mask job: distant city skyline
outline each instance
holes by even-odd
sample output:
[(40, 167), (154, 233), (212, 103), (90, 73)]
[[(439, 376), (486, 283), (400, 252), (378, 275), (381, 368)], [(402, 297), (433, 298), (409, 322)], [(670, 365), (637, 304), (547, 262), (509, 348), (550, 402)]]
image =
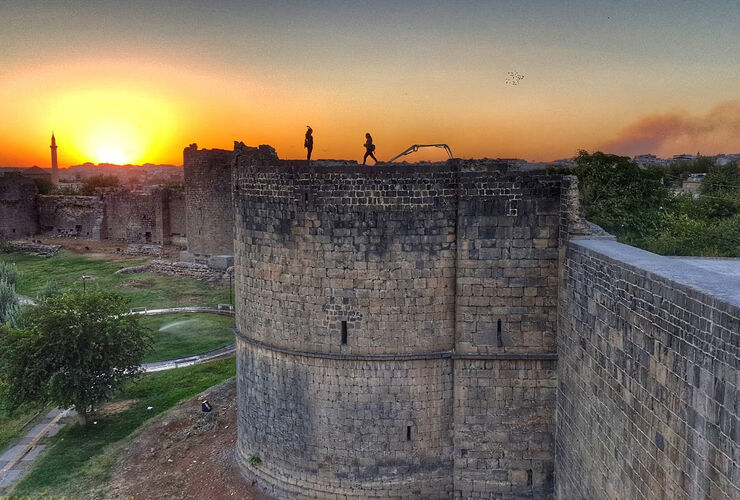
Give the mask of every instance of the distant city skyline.
[[(195, 141), (202, 147), (231, 149), (233, 140), (274, 146), (282, 157), (304, 158), (303, 133), (307, 124), (315, 130), (314, 158), (362, 158), (365, 131), (372, 133), (380, 160), (387, 160), (415, 142), (446, 142), (457, 157), (514, 157), (543, 161), (573, 156), (580, 148), (633, 156), (650, 153), (665, 157), (698, 151), (706, 155), (740, 152), (740, 39), (740, 4), (728, 2), (568, 2), (318, 2), (154, 2), (66, 2), (62, 5), (4, 4), (0, 21), (0, 116), (0, 165), (50, 166), (48, 139), (53, 129), (59, 144), (59, 167), (88, 162), (182, 164), (182, 148)], [(443, 159), (442, 152), (425, 152), (408, 159)]]

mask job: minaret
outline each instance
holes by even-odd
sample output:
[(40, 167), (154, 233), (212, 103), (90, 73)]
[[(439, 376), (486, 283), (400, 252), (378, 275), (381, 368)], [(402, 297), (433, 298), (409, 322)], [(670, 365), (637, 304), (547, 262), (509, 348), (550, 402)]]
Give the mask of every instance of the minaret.
[(51, 155), (52, 175), (51, 179), (53, 184), (58, 184), (58, 172), (57, 151), (57, 147), (55, 137), (52, 131), (51, 144), (50, 148), (51, 150)]

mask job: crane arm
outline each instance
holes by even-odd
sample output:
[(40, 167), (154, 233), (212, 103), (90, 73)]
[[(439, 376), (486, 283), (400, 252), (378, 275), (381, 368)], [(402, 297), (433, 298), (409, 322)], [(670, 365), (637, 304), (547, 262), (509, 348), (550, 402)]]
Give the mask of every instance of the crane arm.
[(451, 160), (455, 158), (454, 157), (451, 150), (447, 144), (414, 144), (388, 161), (391, 163), (400, 157), (416, 152), (421, 148), (429, 147), (433, 147), (442, 148), (446, 150)]

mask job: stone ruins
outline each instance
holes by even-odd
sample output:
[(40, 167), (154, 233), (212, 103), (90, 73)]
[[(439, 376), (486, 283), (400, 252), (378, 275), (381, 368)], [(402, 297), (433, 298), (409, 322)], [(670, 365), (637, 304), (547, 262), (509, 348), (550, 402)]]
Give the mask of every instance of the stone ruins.
[(226, 267), (234, 263), (239, 424), (236, 456), (244, 476), (279, 498), (699, 498), (732, 499), (740, 497), (740, 434), (738, 384), (740, 337), (740, 274), (737, 260), (666, 258), (621, 244), (581, 217), (577, 180), (489, 160), (451, 160), (441, 163), (358, 165), (354, 162), (281, 160), (270, 146), (251, 148), (236, 142), (233, 150), (202, 150), (194, 144), (184, 150), (185, 191), (157, 190), (144, 194), (112, 189), (93, 197), (38, 196), (34, 182), (13, 173), (0, 178), (0, 236), (8, 238), (45, 234), (163, 243), (187, 235), (182, 260)]
[(244, 475), (280, 498), (738, 498), (738, 351), (740, 343), (740, 272), (733, 277), (620, 244), (581, 218), (576, 178), (517, 171), (496, 161), (452, 160), (442, 164), (363, 165), (279, 160), (271, 148), (238, 148), (233, 172), (239, 420), (237, 456)]

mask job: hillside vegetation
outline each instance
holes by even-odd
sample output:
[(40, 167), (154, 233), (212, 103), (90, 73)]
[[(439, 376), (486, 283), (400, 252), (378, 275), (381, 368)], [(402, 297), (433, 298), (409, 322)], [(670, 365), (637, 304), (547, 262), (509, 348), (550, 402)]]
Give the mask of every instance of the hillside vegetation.
[[(674, 165), (668, 168), (654, 167), (642, 170), (629, 158), (597, 152), (590, 154), (582, 150), (575, 159), (576, 167), (571, 169), (553, 169), (554, 173), (573, 174), (578, 177), (586, 217), (616, 236), (621, 242), (663, 255), (726, 257), (740, 257), (740, 172), (735, 164), (719, 166), (703, 158), (692, 164)], [(688, 172), (705, 172), (698, 198), (686, 193), (676, 194), (666, 185), (668, 181), (685, 177)]]

